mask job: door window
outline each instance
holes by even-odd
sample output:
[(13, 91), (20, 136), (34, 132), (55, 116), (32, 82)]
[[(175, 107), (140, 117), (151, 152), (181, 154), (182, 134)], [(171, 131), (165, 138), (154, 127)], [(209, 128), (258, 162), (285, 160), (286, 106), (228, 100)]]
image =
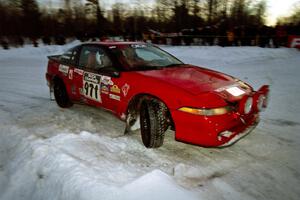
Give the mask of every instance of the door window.
[(79, 66), (90, 70), (99, 70), (103, 68), (107, 68), (112, 67), (112, 63), (110, 59), (107, 54), (106, 54), (102, 48), (94, 46), (83, 46), (82, 50), (81, 51), (79, 62)]

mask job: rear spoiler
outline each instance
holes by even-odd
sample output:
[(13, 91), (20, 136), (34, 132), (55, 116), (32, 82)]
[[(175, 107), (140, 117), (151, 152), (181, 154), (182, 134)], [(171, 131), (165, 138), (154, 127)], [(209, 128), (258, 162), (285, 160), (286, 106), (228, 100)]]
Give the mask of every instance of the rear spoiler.
[(51, 60), (59, 61), (59, 59), (61, 55), (50, 55), (52, 56), (47, 56), (48, 59)]

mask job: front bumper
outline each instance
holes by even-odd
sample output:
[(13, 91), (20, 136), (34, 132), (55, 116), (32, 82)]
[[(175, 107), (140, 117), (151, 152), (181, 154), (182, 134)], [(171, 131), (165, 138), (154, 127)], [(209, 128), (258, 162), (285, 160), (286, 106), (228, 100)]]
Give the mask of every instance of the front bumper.
[(258, 124), (259, 120), (257, 118), (256, 122), (255, 122), (251, 125), (249, 126), (243, 131), (237, 134), (234, 134), (234, 137), (233, 137), (227, 142), (217, 147), (225, 147), (230, 146), (235, 143), (242, 138), (249, 134)]
[[(195, 115), (177, 110), (172, 111), (172, 116), (175, 126), (175, 132), (176, 130), (175, 140), (187, 143), (194, 144), (206, 147), (221, 147), (228, 146), (234, 143), (249, 133), (255, 128), (259, 121), (259, 110), (256, 109), (257, 105), (254, 105), (252, 111), (246, 115), (240, 114), (238, 110), (223, 115), (213, 116), (207, 116)], [(254, 96), (262, 93), (267, 95), (269, 91), (268, 87), (264, 86), (258, 91), (251, 94)]]
[(176, 132), (175, 136), (176, 140), (187, 143), (189, 143), (207, 147), (212, 147), (227, 146), (235, 142), (240, 138), (248, 133), (251, 128), (256, 126), (259, 121), (259, 113), (253, 113), (249, 115), (245, 118), (241, 118), (240, 116), (235, 113), (232, 113), (220, 116), (212, 116), (208, 117), (200, 116), (195, 116), (188, 113), (183, 113), (179, 111), (175, 111), (173, 114), (173, 118), (175, 122), (175, 128)]

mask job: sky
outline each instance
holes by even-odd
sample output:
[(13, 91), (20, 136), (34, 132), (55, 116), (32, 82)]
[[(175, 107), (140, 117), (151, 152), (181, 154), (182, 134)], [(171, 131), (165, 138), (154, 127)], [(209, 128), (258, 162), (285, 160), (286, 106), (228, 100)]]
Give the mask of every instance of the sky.
[(269, 0), (267, 1), (268, 5), (268, 9), (267, 24), (269, 25), (273, 25), (276, 23), (276, 19), (279, 17), (284, 16), (288, 16), (290, 11), (292, 10), (293, 4), (297, 3), (295, 2), (300, 2), (299, 0)]
[[(288, 16), (294, 3), (299, 2), (300, 2), (300, 0), (267, 0), (268, 7), (267, 14), (268, 14), (267, 19), (267, 24), (270, 25), (275, 25), (276, 23), (276, 19), (279, 17), (284, 16)], [(104, 0), (103, 2), (105, 5), (105, 7), (109, 7), (113, 4), (117, 2), (128, 3), (132, 3), (136, 1), (134, 0)], [(52, 2), (53, 7), (63, 1), (61, 0), (37, 0), (40, 2), (49, 3), (47, 2)], [(155, 0), (149, 0), (149, 2), (153, 1)]]

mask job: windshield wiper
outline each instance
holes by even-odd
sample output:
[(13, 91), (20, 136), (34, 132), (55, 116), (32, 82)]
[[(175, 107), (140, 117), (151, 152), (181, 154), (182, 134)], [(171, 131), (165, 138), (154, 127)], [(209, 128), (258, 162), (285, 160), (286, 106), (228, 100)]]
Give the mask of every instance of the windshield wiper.
[(159, 66), (138, 66), (136, 67), (130, 68), (130, 71), (137, 71), (152, 70), (159, 70), (163, 68)]
[(170, 64), (162, 67), (165, 67), (163, 68), (176, 67), (181, 65), (185, 65), (182, 63), (180, 64)]

